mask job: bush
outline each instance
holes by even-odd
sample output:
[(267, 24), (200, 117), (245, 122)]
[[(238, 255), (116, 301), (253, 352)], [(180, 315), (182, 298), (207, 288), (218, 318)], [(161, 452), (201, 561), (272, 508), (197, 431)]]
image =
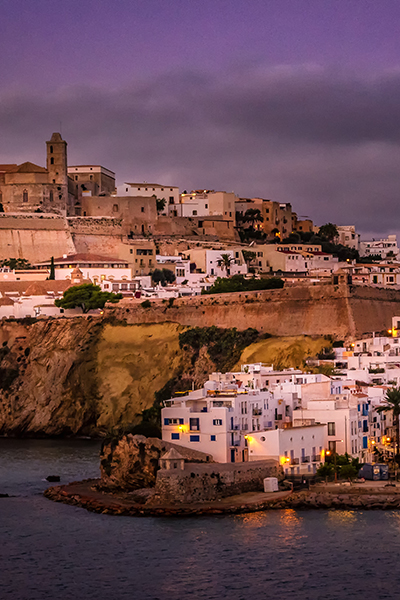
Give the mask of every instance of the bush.
[(216, 365), (217, 369), (223, 372), (232, 368), (239, 359), (243, 349), (258, 339), (258, 330), (251, 328), (244, 331), (237, 331), (236, 328), (228, 329), (217, 328), (216, 326), (206, 328), (196, 327), (182, 332), (179, 336), (179, 343), (181, 348), (190, 347), (197, 355), (202, 347), (206, 345), (210, 357)]
[(340, 478), (342, 479), (346, 479), (351, 481), (357, 477), (358, 471), (356, 467), (351, 464), (347, 464), (340, 467), (340, 472), (339, 470)]
[(150, 300), (146, 299), (148, 300), (146, 300), (142, 302), (141, 301), (141, 306), (146, 309), (151, 307), (151, 303)]
[(283, 288), (284, 284), (283, 280), (279, 278), (273, 277), (266, 279), (257, 279), (253, 277), (252, 279), (245, 279), (243, 275), (235, 275), (229, 278), (218, 278), (212, 287), (207, 291), (203, 290), (203, 294), (212, 294), (236, 292), (255, 291)]
[(326, 462), (321, 464), (316, 473), (319, 477), (326, 479), (333, 479), (334, 475), (334, 465)]

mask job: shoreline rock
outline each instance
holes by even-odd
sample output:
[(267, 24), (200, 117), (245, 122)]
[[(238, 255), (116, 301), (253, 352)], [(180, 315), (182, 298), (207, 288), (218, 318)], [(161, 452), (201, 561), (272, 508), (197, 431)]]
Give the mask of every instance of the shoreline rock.
[(83, 508), (91, 512), (121, 516), (173, 516), (177, 517), (192, 516), (242, 514), (270, 510), (313, 510), (317, 509), (332, 510), (395, 510), (400, 509), (400, 494), (394, 493), (346, 494), (342, 493), (303, 491), (298, 493), (284, 492), (278, 492), (279, 496), (268, 495), (267, 500), (262, 492), (255, 494), (251, 501), (246, 494), (228, 499), (223, 502), (209, 502), (190, 505), (148, 505), (133, 501), (127, 494), (109, 493), (100, 492), (96, 487), (98, 480), (87, 480), (83, 482), (75, 482), (67, 485), (51, 487), (45, 490), (44, 496), (52, 501), (59, 502)]

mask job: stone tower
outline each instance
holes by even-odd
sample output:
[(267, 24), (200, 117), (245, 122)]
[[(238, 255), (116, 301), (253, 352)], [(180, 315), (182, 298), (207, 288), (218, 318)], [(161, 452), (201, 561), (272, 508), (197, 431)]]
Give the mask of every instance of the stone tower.
[(60, 133), (53, 133), (50, 140), (46, 142), (47, 150), (47, 162), (46, 166), (48, 171), (48, 183), (54, 185), (53, 200), (55, 206), (62, 210), (66, 210), (68, 202), (68, 185), (67, 162), (67, 143), (62, 138)]

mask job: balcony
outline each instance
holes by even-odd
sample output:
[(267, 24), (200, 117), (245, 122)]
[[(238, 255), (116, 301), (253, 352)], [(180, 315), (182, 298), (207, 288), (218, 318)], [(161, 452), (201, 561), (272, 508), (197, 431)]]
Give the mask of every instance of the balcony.
[(232, 442), (231, 447), (239, 447), (240, 445), (240, 440), (236, 440)]
[(290, 461), (290, 465), (299, 465), (300, 461), (299, 462), (299, 458), (292, 458)]
[(312, 458), (312, 462), (321, 462), (321, 455), (319, 454), (315, 455), (313, 455)]
[(306, 463), (310, 463), (310, 456), (302, 456), (301, 460), (302, 464)]
[(262, 414), (262, 409), (258, 408), (253, 408), (252, 414), (254, 415), (252, 416), (261, 416)]

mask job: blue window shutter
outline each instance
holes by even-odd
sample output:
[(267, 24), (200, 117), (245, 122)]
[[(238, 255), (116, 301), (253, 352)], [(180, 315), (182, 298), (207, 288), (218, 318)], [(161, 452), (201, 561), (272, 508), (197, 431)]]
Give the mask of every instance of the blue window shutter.
[(190, 435), (190, 441), (193, 442), (199, 442), (200, 440), (200, 436), (198, 435)]
[(182, 418), (179, 419), (179, 424), (183, 425), (184, 423), (184, 419)]
[(171, 435), (171, 439), (174, 440), (179, 440), (180, 438), (180, 437), (179, 433), (172, 433)]
[(216, 441), (216, 436), (215, 435), (211, 435), (211, 441)]
[(169, 425), (169, 419), (168, 418), (164, 418), (164, 425)]

